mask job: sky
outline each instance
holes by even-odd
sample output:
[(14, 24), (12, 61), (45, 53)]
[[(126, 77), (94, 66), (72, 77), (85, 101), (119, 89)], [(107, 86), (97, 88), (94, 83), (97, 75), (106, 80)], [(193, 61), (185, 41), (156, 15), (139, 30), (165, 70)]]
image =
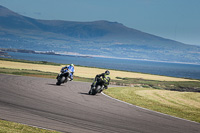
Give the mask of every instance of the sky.
[(200, 45), (200, 0), (0, 0), (0, 5), (7, 7), (9, 9), (22, 15), (38, 19), (51, 20), (57, 20), (76, 21), (87, 22), (100, 20), (104, 20), (121, 23), (127, 27), (139, 30), (148, 33), (169, 39), (175, 40), (181, 42), (188, 44), (196, 45)]

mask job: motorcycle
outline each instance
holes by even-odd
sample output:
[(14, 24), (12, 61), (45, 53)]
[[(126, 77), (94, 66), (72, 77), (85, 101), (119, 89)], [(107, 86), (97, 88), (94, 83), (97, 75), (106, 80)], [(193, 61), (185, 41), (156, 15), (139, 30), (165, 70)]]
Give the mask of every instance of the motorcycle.
[[(95, 80), (94, 80), (88, 93), (90, 95), (97, 95), (95, 94), (100, 93), (106, 88), (104, 87), (106, 86), (102, 85), (101, 80), (100, 78), (95, 78)], [(95, 84), (95, 82), (96, 82), (96, 83)]]
[(71, 71), (68, 69), (64, 69), (66, 70), (61, 70), (60, 75), (59, 73), (56, 79), (57, 79), (56, 85), (60, 85), (66, 83), (71, 80), (70, 77)]

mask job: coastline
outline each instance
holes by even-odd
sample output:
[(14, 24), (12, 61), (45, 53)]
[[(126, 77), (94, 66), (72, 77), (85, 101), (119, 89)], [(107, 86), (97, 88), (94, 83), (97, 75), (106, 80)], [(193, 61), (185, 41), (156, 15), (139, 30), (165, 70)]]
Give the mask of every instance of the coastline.
[(72, 52), (62, 52), (46, 51), (40, 51), (30, 50), (22, 49), (6, 48), (0, 48), (0, 53), (1, 51), (0, 55), (2, 58), (1, 54), (2, 55), (1, 53), (3, 53), (9, 56), (4, 56), (6, 57), (10, 57), (7, 52), (15, 52), (24, 53), (41, 54), (51, 55), (66, 56), (78, 57), (89, 58), (100, 58), (113, 59), (128, 60), (139, 61), (156, 62), (166, 63), (181, 64), (196, 65), (200, 65), (200, 63), (184, 62), (172, 61), (168, 61), (154, 60), (144, 59), (128, 58), (123, 58), (110, 56), (94, 55), (87, 54), (83, 54)]

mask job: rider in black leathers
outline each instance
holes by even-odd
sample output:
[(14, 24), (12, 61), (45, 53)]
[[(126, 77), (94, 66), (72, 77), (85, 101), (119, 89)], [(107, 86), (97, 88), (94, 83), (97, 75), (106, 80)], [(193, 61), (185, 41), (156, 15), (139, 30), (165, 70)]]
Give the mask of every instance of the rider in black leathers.
[(110, 77), (110, 73), (107, 69), (107, 71), (104, 71), (106, 72), (98, 75), (97, 74), (95, 78), (95, 82), (93, 82), (92, 86), (91, 84), (92, 87), (96, 85), (97, 86), (98, 85), (102, 85), (100, 86), (104, 85), (104, 88), (107, 89), (111, 79)]

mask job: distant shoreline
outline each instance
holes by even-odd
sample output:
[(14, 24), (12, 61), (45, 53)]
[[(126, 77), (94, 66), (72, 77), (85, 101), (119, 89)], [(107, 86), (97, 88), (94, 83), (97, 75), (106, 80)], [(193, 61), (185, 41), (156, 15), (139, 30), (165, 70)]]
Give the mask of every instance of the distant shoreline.
[(40, 54), (52, 55), (65, 56), (79, 57), (88, 58), (108, 58), (113, 59), (130, 60), (140, 61), (155, 62), (170, 63), (179, 64), (183, 64), (196, 65), (200, 65), (200, 63), (196, 63), (182, 62), (165, 61), (155, 60), (141, 59), (125, 58), (116, 57), (108, 56), (91, 55), (82, 54), (71, 52), (62, 52), (46, 51), (38, 51), (22, 49), (6, 48), (0, 48), (0, 56), (3, 57), (10, 57), (7, 52), (16, 52), (23, 53)]
[(7, 48), (0, 48), (0, 56), (7, 55), (8, 55), (7, 57), (9, 57), (9, 56), (8, 53), (6, 52), (16, 52), (23, 53), (38, 54), (42, 54), (51, 55), (66, 56), (74, 56), (78, 57), (93, 58), (90, 56), (86, 56), (76, 55), (72, 55), (62, 54), (52, 51), (37, 51), (31, 50), (21, 49)]

